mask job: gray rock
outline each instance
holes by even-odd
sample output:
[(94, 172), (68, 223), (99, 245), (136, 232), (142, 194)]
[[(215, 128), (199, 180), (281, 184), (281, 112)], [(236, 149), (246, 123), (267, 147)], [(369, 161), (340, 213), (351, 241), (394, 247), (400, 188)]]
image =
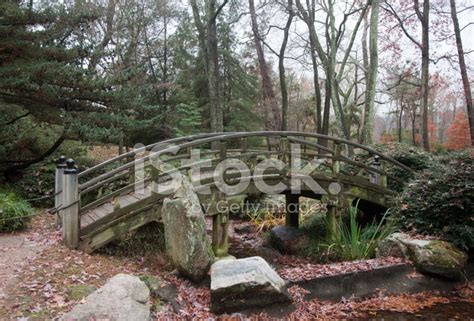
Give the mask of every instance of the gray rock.
[(288, 254), (293, 254), (301, 251), (309, 246), (309, 237), (300, 230), (294, 227), (286, 226), (277, 226), (272, 228), (270, 232), (270, 241), (271, 245), (281, 252)]
[(249, 234), (257, 232), (255, 231), (257, 230), (255, 225), (249, 222), (241, 222), (243, 223), (235, 224), (233, 226), (235, 233), (240, 234)]
[(211, 310), (216, 313), (233, 312), (255, 307), (260, 307), (276, 303), (286, 303), (291, 301), (285, 282), (269, 265), (262, 257), (250, 257), (248, 258), (233, 260), (221, 260), (214, 263), (211, 268)]
[(401, 233), (393, 233), (386, 238), (380, 242), (376, 250), (376, 257), (386, 257), (390, 256), (395, 257), (407, 258), (408, 255), (407, 248), (401, 241), (405, 239), (408, 240), (407, 236)]
[(209, 241), (206, 234), (205, 218), (198, 198), (191, 185), (187, 180), (183, 179), (181, 187), (174, 193), (173, 197), (164, 199), (163, 204), (162, 214), (165, 232), (166, 251), (171, 261), (176, 267), (180, 273), (194, 281), (200, 281), (206, 276), (210, 266), (215, 258)]
[(380, 243), (377, 252), (377, 256), (392, 256), (405, 257), (411, 261), (419, 272), (426, 273), (452, 279), (460, 279), (467, 262), (468, 255), (453, 245), (447, 242), (438, 240), (422, 240), (412, 239), (407, 235), (400, 233), (394, 233)]
[(119, 274), (108, 280), (105, 285), (85, 298), (85, 302), (76, 306), (68, 313), (63, 316), (60, 320), (72, 320), (87, 321), (93, 319), (107, 319), (117, 321), (135, 320), (133, 321), (149, 320), (150, 316), (150, 307), (148, 303), (148, 299), (150, 294), (148, 287), (137, 277), (124, 274)]
[(458, 249), (450, 243), (443, 241), (436, 240), (434, 241), (426, 241), (426, 243), (412, 242), (407, 245), (410, 259), (418, 270), (429, 274), (436, 275), (451, 279), (459, 279), (462, 277), (462, 273), (466, 265), (468, 256), (462, 251)]

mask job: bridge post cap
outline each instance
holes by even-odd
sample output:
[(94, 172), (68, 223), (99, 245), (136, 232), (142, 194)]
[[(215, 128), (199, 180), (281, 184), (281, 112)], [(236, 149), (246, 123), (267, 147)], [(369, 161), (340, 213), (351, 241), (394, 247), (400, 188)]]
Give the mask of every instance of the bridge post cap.
[(67, 166), (66, 163), (66, 157), (63, 155), (61, 155), (57, 160), (56, 162), (57, 168), (65, 168)]
[(374, 157), (373, 164), (375, 165), (379, 165), (381, 162), (381, 157), (378, 155), (374, 155)]
[(75, 165), (75, 161), (71, 158), (66, 160), (66, 168), (64, 172), (64, 174), (75, 174), (77, 173), (77, 169)]

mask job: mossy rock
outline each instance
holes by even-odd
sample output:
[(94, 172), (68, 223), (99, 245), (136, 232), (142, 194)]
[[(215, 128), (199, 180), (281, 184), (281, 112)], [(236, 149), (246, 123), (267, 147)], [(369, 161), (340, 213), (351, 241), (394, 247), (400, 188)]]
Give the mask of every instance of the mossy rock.
[(418, 270), (426, 273), (452, 279), (460, 279), (468, 259), (467, 254), (457, 248), (453, 245), (444, 241), (436, 240), (434, 241), (412, 241), (403, 244), (408, 245), (408, 250), (409, 256)]
[(468, 258), (467, 254), (450, 243), (439, 240), (425, 240), (411, 239), (408, 235), (401, 233), (393, 233), (379, 244), (377, 251), (377, 257), (391, 256), (400, 257), (404, 257), (412, 261), (416, 268), (420, 272), (451, 279), (457, 279), (461, 278), (464, 269), (467, 263)]
[(164, 306), (164, 302), (169, 302), (172, 306), (175, 312), (178, 313), (181, 308), (177, 301), (177, 291), (175, 287), (171, 284), (163, 282), (155, 276), (151, 275), (143, 275), (138, 278), (146, 284), (150, 291), (150, 294), (152, 298), (152, 310), (156, 312), (161, 310)]
[(143, 275), (139, 277), (140, 280), (144, 282), (149, 289), (152, 297), (157, 297), (157, 293), (159, 289), (160, 289), (162, 285), (160, 281), (156, 276), (150, 275)]
[(81, 284), (79, 285), (71, 285), (67, 287), (67, 295), (70, 300), (80, 300), (97, 290), (96, 286), (85, 284)]

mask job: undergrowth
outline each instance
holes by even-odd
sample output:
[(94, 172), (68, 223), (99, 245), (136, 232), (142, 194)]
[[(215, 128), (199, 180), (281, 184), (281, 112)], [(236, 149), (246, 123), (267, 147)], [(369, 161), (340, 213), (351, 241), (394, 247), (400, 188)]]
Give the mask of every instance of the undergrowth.
[(28, 221), (33, 213), (33, 208), (26, 201), (22, 199), (12, 192), (0, 192), (0, 232), (11, 232), (25, 228)]

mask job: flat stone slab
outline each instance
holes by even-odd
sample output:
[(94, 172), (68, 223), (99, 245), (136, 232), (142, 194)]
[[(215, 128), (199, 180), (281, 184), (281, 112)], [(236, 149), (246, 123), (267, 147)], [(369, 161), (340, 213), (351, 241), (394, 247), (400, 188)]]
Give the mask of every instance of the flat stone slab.
[(148, 321), (150, 317), (150, 307), (148, 303), (150, 292), (147, 286), (138, 277), (124, 274), (118, 274), (110, 279), (104, 286), (86, 297), (85, 302), (76, 306), (59, 320), (68, 321), (110, 320), (119, 321), (126, 321), (130, 320), (139, 321)]
[(250, 257), (248, 258), (233, 260), (221, 260), (214, 263), (211, 267), (211, 311), (216, 313), (233, 312), (256, 307), (262, 307), (270, 304), (281, 303), (287, 303), (291, 301), (285, 282), (270, 266), (262, 257)]

